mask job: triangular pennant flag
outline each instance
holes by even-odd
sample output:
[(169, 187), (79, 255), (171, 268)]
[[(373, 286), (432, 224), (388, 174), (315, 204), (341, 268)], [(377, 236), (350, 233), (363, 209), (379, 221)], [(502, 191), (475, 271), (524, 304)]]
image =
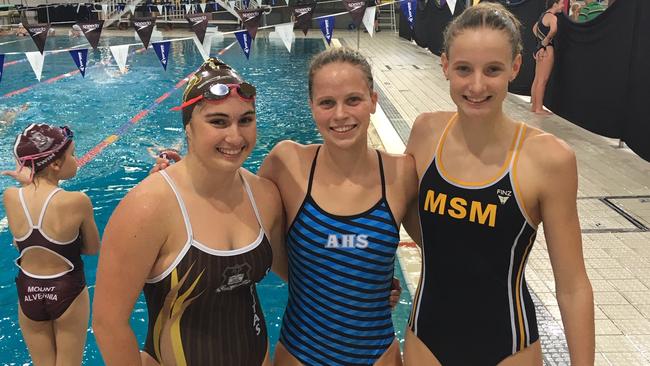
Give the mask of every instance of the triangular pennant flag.
[(85, 75), (87, 60), (88, 49), (77, 49), (73, 50), (70, 50), (69, 52), (80, 72), (83, 78)]
[(294, 23), (288, 23), (275, 26), (275, 30), (282, 41), (289, 52), (291, 52), (292, 43), (295, 37), (293, 30), (294, 26)]
[(235, 9), (236, 1), (229, 1), (228, 3), (230, 8), (233, 9)]
[(294, 18), (296, 19), (297, 27), (302, 30), (306, 37), (309, 27), (310, 28), (313, 15), (317, 2), (310, 2), (302, 5), (294, 6), (293, 9)]
[(209, 13), (199, 13), (195, 14), (187, 15), (185, 17), (189, 24), (191, 29), (196, 35), (200, 42), (203, 43), (208, 24), (208, 17), (211, 16)]
[(126, 45), (110, 46), (109, 48), (119, 68), (122, 73), (127, 73), (126, 63), (128, 52), (129, 45), (127, 43)]
[(106, 18), (108, 11), (108, 4), (101, 4), (102, 13), (104, 17), (105, 18)]
[(194, 36), (193, 40), (197, 48), (205, 61), (206, 60), (210, 57), (210, 53), (211, 45), (213, 37), (213, 34), (208, 34), (205, 38), (203, 43), (199, 42), (198, 37)]
[(187, 14), (188, 14), (191, 8), (191, 4), (184, 4), (185, 12)]
[(452, 15), (454, 14), (457, 1), (458, 0), (447, 0), (447, 4), (449, 7), (450, 11)]
[(353, 23), (357, 29), (358, 28), (362, 20), (366, 7), (366, 0), (343, 0), (343, 4), (350, 14), (353, 20)]
[(25, 52), (26, 56), (35, 74), (38, 81), (42, 80), (41, 79), (42, 72), (44, 60), (44, 56), (45, 57), (42, 53), (38, 52)]
[(84, 35), (92, 47), (96, 50), (98, 45), (103, 26), (104, 20), (96, 20), (92, 21), (79, 22), (75, 23), (80, 27)]
[(237, 14), (238, 13), (242, 21), (244, 26), (249, 33), (252, 38), (255, 39), (262, 13), (263, 9), (259, 8), (255, 9), (237, 10)]
[(136, 5), (128, 5), (128, 8), (132, 15), (136, 15), (135, 14)]
[(250, 34), (246, 30), (242, 31), (235, 32), (235, 35), (247, 59), (249, 59), (249, 57), (251, 49), (251, 44), (252, 38)]
[(406, 0), (402, 1), (400, 6), (403, 14), (407, 21), (410, 29), (412, 30), (414, 29), (416, 5), (416, 0)]
[(204, 13), (206, 8), (206, 3), (200, 3), (199, 5), (201, 9), (202, 10), (200, 11)]
[(163, 14), (163, 5), (156, 5), (159, 14)]
[(362, 21), (369, 35), (372, 37), (374, 33), (374, 26), (376, 10), (376, 6), (374, 6), (366, 8)]
[(117, 5), (117, 9), (118, 13), (121, 13), (125, 8), (125, 4), (120, 3), (118, 4)]
[(334, 16), (330, 16), (323, 18), (319, 19), (319, 22), (322, 33), (326, 40), (328, 44), (329, 45), (331, 41), (333, 33), (334, 27), (334, 23), (335, 19)]
[(166, 72), (166, 69), (168, 61), (168, 55), (170, 47), (171, 42), (169, 41), (165, 41), (161, 42), (156, 42), (152, 43), (154, 50), (160, 61), (162, 65)]
[(244, 7), (244, 8), (248, 9), (246, 8), (249, 8), (250, 2), (250, 0), (242, 0)]
[(215, 13), (217, 10), (218, 12), (220, 8), (218, 3), (215, 2), (213, 5), (214, 5), (214, 9)]
[(4, 64), (4, 60), (5, 56), (4, 54), (0, 54), (0, 81), (1, 81), (3, 73)]
[(37, 24), (31, 25), (24, 23), (22, 24), (26, 29), (30, 35), (32, 39), (36, 45), (41, 54), (44, 52), (44, 48), (45, 44), (50, 28), (50, 24)]
[(145, 48), (148, 48), (149, 43), (155, 24), (155, 17), (145, 17), (143, 18), (131, 18), (133, 22), (133, 25)]

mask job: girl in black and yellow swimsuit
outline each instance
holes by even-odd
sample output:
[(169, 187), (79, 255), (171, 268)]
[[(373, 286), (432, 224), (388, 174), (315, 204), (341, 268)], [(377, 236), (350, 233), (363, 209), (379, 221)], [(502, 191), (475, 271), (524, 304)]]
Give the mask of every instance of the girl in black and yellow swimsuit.
[[(241, 168), (256, 143), (255, 89), (229, 67), (217, 59), (208, 59), (188, 82), (181, 107), (189, 152), (183, 160), (148, 178), (130, 191), (117, 207), (106, 227), (98, 269), (93, 324), (97, 341), (107, 365), (257, 366), (270, 364), (266, 326), (255, 286), (271, 268), (281, 277), (286, 278), (286, 255), (280, 246), (270, 247), (282, 241), (282, 204), (277, 190), (272, 183)], [(149, 315), (148, 332), (142, 355), (128, 321), (140, 290), (144, 290)]]

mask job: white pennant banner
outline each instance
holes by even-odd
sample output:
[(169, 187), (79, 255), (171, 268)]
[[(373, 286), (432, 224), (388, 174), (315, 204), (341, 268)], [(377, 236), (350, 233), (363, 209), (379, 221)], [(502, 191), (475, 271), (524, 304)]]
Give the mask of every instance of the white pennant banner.
[(374, 35), (374, 25), (376, 10), (376, 6), (374, 6), (366, 8), (362, 21), (368, 33), (371, 37)]
[(206, 3), (202, 3), (200, 4), (199, 4), (202, 11), (203, 12), (205, 12), (206, 7)]
[(134, 5), (128, 5), (128, 8), (131, 13), (131, 14), (135, 15), (135, 10), (136, 6)]
[(229, 1), (228, 3), (231, 9), (235, 9), (235, 7), (236, 1)]
[(185, 12), (187, 14), (188, 14), (192, 6), (191, 4), (184, 4)]
[(447, 0), (447, 3), (452, 15), (454, 14), (457, 1), (458, 0)]
[(39, 82), (41, 79), (42, 72), (44, 60), (44, 55), (37, 51), (33, 51), (35, 52), (26, 52), (25, 54), (36, 76), (36, 78)]
[(207, 33), (206, 33), (203, 44), (201, 44), (197, 36), (195, 35), (193, 36), (193, 40), (197, 48), (201, 54), (204, 60), (204, 61), (208, 59), (210, 54), (211, 45), (213, 37), (213, 34)]
[(163, 5), (157, 5), (157, 7), (159, 14), (163, 14)]
[(119, 45), (117, 46), (110, 46), (109, 48), (119, 68), (122, 73), (127, 73), (126, 63), (128, 52), (129, 45)]
[(103, 16), (106, 17), (108, 12), (108, 4), (101, 4), (102, 12)]
[(294, 22), (290, 23), (282, 24), (275, 26), (275, 30), (285, 46), (290, 53), (291, 51), (292, 43), (295, 38), (295, 35), (293, 31), (294, 27)]

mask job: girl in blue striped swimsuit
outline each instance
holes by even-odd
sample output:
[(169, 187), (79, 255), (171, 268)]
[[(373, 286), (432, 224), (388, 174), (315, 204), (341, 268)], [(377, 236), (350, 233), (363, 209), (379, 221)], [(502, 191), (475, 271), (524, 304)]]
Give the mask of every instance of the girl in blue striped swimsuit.
[(404, 155), (392, 155), (372, 149), (367, 145), (370, 116), (376, 110), (377, 94), (374, 90), (370, 65), (358, 52), (344, 48), (334, 48), (317, 55), (310, 66), (309, 79), (310, 105), (315, 122), (323, 138), (323, 145), (303, 145), (290, 141), (280, 142), (268, 155), (258, 173), (276, 184), (281, 194), (287, 219), (287, 249), (289, 261), (289, 298), (276, 351), (275, 364), (284, 366), (303, 365), (401, 365), (401, 357), (392, 322), (389, 300), (395, 255), (399, 240), (399, 225), (405, 217), (409, 204), (415, 203), (417, 180), (412, 159)]

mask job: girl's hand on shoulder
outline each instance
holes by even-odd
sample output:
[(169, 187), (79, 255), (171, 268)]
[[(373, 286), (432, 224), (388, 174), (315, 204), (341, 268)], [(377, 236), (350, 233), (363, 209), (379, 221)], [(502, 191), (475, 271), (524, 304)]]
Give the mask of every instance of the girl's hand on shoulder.
[(180, 156), (179, 152), (173, 149), (167, 149), (161, 151), (156, 159), (154, 166), (150, 169), (149, 175), (165, 169), (174, 162), (177, 162), (181, 160), (181, 156)]
[(16, 161), (16, 166), (15, 170), (11, 171), (7, 170), (3, 171), (0, 171), (0, 174), (7, 176), (15, 180), (23, 186), (29, 185), (31, 182), (30, 178), (31, 174), (31, 169), (28, 167), (21, 167)]

